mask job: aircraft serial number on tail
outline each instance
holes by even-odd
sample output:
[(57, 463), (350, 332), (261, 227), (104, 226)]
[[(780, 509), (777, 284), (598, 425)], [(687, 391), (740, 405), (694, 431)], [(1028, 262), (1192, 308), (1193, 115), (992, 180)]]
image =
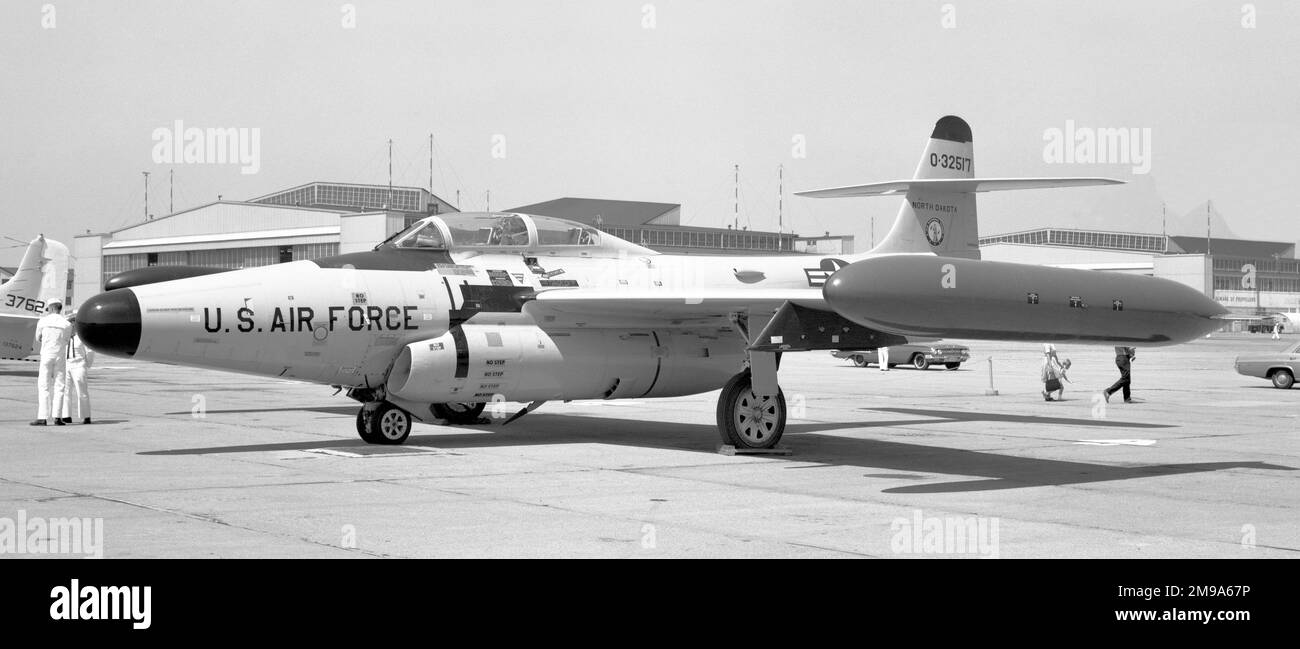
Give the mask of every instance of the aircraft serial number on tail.
[(952, 156), (945, 154), (941, 155), (936, 153), (931, 153), (929, 157), (931, 166), (954, 170), (963, 171), (972, 169), (971, 158), (967, 157)]
[[(240, 333), (259, 332), (310, 332), (322, 327), (331, 332), (345, 328), (354, 331), (417, 330), (419, 325), (413, 324), (414, 312), (418, 310), (418, 306), (328, 306), (317, 320), (316, 310), (310, 307), (275, 307), (268, 323), (259, 327), (256, 311), (247, 307), (240, 307), (235, 312), (233, 330)], [(208, 333), (232, 332), (229, 320), (224, 327), (222, 307), (205, 307), (203, 327)]]
[(40, 313), (43, 313), (45, 308), (45, 302), (30, 298), (9, 294), (4, 306), (11, 307), (17, 309)]

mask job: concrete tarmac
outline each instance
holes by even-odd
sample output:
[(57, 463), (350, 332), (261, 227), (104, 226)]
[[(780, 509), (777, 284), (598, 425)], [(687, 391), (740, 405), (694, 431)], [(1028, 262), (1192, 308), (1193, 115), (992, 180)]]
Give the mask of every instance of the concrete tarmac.
[[(1134, 405), (1096, 396), (1118, 376), (1111, 347), (1058, 345), (1060, 355), (1074, 360), (1063, 402), (1045, 402), (1039, 394), (1040, 345), (967, 341), (973, 360), (956, 371), (859, 368), (821, 352), (785, 355), (780, 375), (791, 416), (783, 443), (790, 456), (721, 455), (714, 424), (716, 393), (663, 400), (551, 403), (513, 423), (455, 427), (419, 424), (404, 447), (367, 446), (355, 434), (356, 404), (326, 386), (101, 357), (90, 374), (94, 424), (34, 428), (36, 363), (0, 360), (0, 522), (86, 518), (102, 525), (104, 557), (1003, 557), (1160, 557), (1295, 558), (1300, 549), (1300, 389), (1277, 390), (1268, 381), (1235, 374), (1233, 355), (1294, 344), (1298, 336), (1222, 334), (1170, 348), (1140, 348), (1133, 369)], [(0, 558), (45, 556), (0, 546)], [(989, 396), (990, 359), (997, 396)]]

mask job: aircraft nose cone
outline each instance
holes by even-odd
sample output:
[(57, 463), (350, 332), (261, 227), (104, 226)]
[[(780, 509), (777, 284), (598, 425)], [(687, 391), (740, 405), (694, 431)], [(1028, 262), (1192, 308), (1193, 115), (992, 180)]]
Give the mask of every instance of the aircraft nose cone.
[(141, 337), (141, 314), (137, 297), (131, 289), (119, 289), (93, 296), (84, 302), (77, 312), (76, 321), (77, 334), (85, 344), (97, 352), (118, 356), (130, 357), (136, 353)]

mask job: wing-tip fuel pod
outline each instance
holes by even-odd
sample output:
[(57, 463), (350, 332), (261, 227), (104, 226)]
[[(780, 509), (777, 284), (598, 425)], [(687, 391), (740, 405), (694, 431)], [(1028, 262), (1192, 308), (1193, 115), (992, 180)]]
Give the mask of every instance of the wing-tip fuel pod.
[(1188, 286), (1165, 279), (1101, 271), (1069, 269), (918, 254), (899, 254), (869, 258), (841, 268), (823, 285), (824, 300), (842, 316), (864, 326), (901, 335), (1000, 340), (1047, 341), (1071, 341), (1096, 344), (1167, 345), (1186, 342), (1216, 330), (1222, 324), (1216, 317), (1227, 312), (1220, 304)]

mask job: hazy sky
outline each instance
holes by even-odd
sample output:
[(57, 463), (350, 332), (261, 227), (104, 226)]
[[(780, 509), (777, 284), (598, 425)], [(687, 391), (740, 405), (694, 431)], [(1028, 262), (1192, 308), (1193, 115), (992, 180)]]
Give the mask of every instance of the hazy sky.
[[(497, 210), (565, 195), (681, 203), (684, 223), (724, 227), (732, 216), (732, 164), (741, 166), (741, 223), (757, 229), (777, 228), (777, 166), (785, 166), (785, 225), (801, 233), (849, 233), (866, 249), (871, 215), (882, 237), (899, 206), (894, 198), (815, 200), (791, 196), (797, 190), (910, 177), (934, 120), (951, 112), (974, 127), (977, 176), (1102, 175), (1130, 181), (1129, 186), (980, 195), (980, 232), (989, 234), (1049, 225), (1159, 232), (1162, 200), (1172, 216), (1197, 211), (1210, 199), (1240, 237), (1292, 241), (1300, 239), (1296, 189), (1300, 170), (1300, 2), (1267, 2), (727, 1), (617, 0), (413, 2), (80, 2), (7, 2), (0, 26), (0, 134), (0, 235), (25, 241), (42, 232), (69, 243), (76, 232), (114, 230), (143, 218), (143, 171), (151, 171), (150, 211), (167, 214), (167, 173), (174, 169), (177, 210), (224, 198), (245, 199), (313, 180), (386, 183), (388, 138), (395, 140), (394, 183), (427, 187), (430, 132), (437, 141), (433, 191), (451, 201), (460, 189), (462, 209), (482, 209), (487, 189)], [(260, 129), (260, 170), (244, 175), (236, 164), (156, 164), (153, 131), (177, 120), (189, 127)], [(1071, 123), (1080, 128), (1150, 129), (1150, 173), (1135, 174), (1131, 164), (1050, 164), (1044, 161), (1045, 133)], [(0, 264), (16, 265), (22, 248), (0, 248)]]

